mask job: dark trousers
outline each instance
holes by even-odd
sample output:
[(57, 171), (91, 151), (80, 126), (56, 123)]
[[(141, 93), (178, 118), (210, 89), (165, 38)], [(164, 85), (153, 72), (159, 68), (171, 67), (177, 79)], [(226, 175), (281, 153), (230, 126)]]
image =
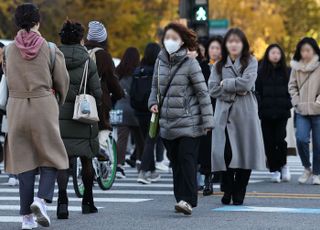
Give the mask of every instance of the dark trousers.
[[(94, 169), (92, 163), (92, 159), (90, 158), (84, 157), (80, 157), (81, 162), (82, 166), (82, 179), (85, 190), (84, 189), (83, 204), (87, 202), (93, 203), (93, 192), (94, 172), (95, 174)], [(67, 202), (67, 190), (70, 173), (69, 174), (70, 170), (66, 170), (59, 170), (57, 176), (57, 180), (59, 191), (59, 197), (60, 201), (58, 202), (66, 204)], [(76, 157), (70, 157), (69, 160), (71, 166), (77, 159)]]
[(266, 155), (267, 157), (267, 161), (270, 172), (280, 171), (282, 167), (286, 165), (287, 161), (287, 142), (285, 141), (286, 135), (286, 128), (288, 119), (262, 119), (261, 123), (264, 141)]
[(40, 167), (40, 168), (25, 172), (18, 175), (19, 183), (20, 205), (20, 215), (28, 215), (32, 213), (30, 207), (34, 200), (34, 194), (35, 178), (38, 173), (40, 173), (40, 178), (38, 192), (37, 197), (44, 199), (47, 203), (51, 203), (53, 198), (56, 178), (57, 174), (57, 170), (55, 168), (47, 167)]
[(200, 141), (200, 138), (183, 137), (173, 140), (169, 140), (163, 139), (163, 142), (167, 150), (168, 157), (171, 162), (173, 173), (174, 194), (177, 202), (183, 200), (189, 203), (193, 207), (197, 206), (198, 191), (197, 193), (197, 171), (198, 153)]
[(118, 134), (117, 146), (117, 150), (118, 164), (124, 164), (128, 141), (129, 135), (131, 133), (135, 143), (136, 160), (141, 160), (142, 155), (143, 151), (144, 143), (143, 137), (139, 126), (119, 126), (117, 130)]
[(211, 166), (211, 152), (212, 136), (212, 132), (208, 132), (208, 134), (200, 138), (199, 157), (199, 161), (200, 167), (199, 172), (204, 175), (208, 175), (211, 174), (212, 171)]
[(225, 151), (224, 155), (227, 169), (227, 171), (223, 172), (222, 175), (222, 182), (225, 194), (226, 193), (233, 194), (241, 192), (241, 193), (245, 194), (248, 183), (250, 178), (251, 172), (251, 170), (237, 168), (239, 169), (233, 169), (229, 168), (232, 158), (232, 151), (229, 138), (227, 131), (226, 132), (226, 140)]
[(156, 145), (156, 155), (157, 161), (161, 161), (163, 160), (163, 156), (164, 148), (161, 138), (159, 136), (153, 139), (149, 137), (149, 133), (148, 135), (149, 130), (150, 116), (148, 115), (146, 116), (139, 116), (138, 118), (142, 133), (145, 141), (144, 142), (144, 148), (142, 156), (141, 169), (141, 170), (146, 171), (153, 171), (156, 169), (155, 166), (155, 162), (154, 149)]

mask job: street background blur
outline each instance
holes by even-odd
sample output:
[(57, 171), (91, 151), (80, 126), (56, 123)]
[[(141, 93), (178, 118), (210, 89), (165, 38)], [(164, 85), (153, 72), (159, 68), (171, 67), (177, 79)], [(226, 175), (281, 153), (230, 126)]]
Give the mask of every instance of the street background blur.
[[(102, 21), (107, 25), (110, 51), (114, 57), (121, 57), (122, 53), (128, 46), (133, 45), (137, 47), (142, 51), (147, 42), (158, 40), (163, 26), (170, 21), (178, 20), (182, 17), (191, 21), (205, 21), (208, 25), (208, 30), (219, 31), (221, 27), (239, 27), (245, 31), (251, 43), (252, 50), (259, 59), (262, 55), (268, 44), (275, 42), (280, 43), (288, 54), (292, 54), (296, 43), (303, 36), (311, 36), (320, 41), (320, 0), (198, 0), (188, 0), (184, 1), (174, 0), (35, 0), (31, 1), (15, 0), (0, 0), (0, 39), (12, 39), (16, 32), (13, 19), (13, 13), (16, 6), (23, 2), (32, 2), (37, 4), (41, 9), (43, 25), (41, 31), (48, 40), (57, 41), (60, 28), (67, 15), (69, 19), (76, 20), (87, 26), (88, 21), (94, 19)], [(198, 8), (204, 5), (202, 9)]]

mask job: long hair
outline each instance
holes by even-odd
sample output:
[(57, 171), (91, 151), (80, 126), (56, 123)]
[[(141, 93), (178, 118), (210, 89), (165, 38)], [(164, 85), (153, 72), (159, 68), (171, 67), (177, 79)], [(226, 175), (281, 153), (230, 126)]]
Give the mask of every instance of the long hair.
[(218, 42), (220, 46), (221, 47), (222, 47), (223, 41), (223, 37), (219, 35), (215, 36), (212, 36), (208, 41), (205, 47), (206, 48), (205, 53), (206, 58), (209, 60), (210, 60), (209, 53), (209, 48), (211, 44), (211, 43), (216, 42)]
[(154, 66), (159, 53), (161, 49), (159, 45), (156, 43), (148, 43), (144, 51), (144, 57), (142, 59), (141, 64), (145, 66)]
[(127, 77), (132, 75), (134, 70), (140, 65), (140, 57), (138, 49), (134, 47), (131, 47), (127, 48), (123, 56), (119, 65), (116, 69), (115, 71), (119, 78), (120, 79), (124, 77)]
[(166, 33), (169, 29), (171, 29), (178, 33), (180, 36), (183, 42), (184, 43), (182, 47), (185, 48), (189, 49), (191, 51), (196, 51), (198, 47), (197, 40), (197, 36), (195, 32), (194, 31), (179, 23), (169, 23), (164, 29), (162, 40), (162, 44), (164, 45), (164, 40)]
[(269, 45), (265, 52), (263, 59), (261, 61), (260, 68), (259, 68), (261, 75), (261, 77), (269, 77), (272, 70), (274, 67), (272, 63), (270, 62), (269, 58), (269, 54), (272, 48), (277, 48), (280, 50), (281, 58), (277, 64), (277, 68), (279, 68), (286, 78), (288, 78), (288, 74), (286, 61), (285, 54), (283, 50), (280, 45), (276, 44), (272, 44), (270, 45)]
[(308, 44), (312, 47), (315, 53), (316, 54), (320, 57), (320, 50), (318, 45), (315, 39), (314, 39), (310, 37), (304, 37), (303, 39), (299, 41), (296, 47), (295, 53), (293, 57), (294, 60), (296, 61), (300, 61), (302, 58), (301, 54), (301, 50), (303, 45)]
[(218, 74), (222, 74), (222, 69), (225, 64), (226, 64), (229, 54), (228, 50), (227, 49), (226, 44), (229, 39), (232, 35), (234, 35), (238, 36), (243, 44), (243, 47), (240, 59), (241, 66), (241, 74), (247, 68), (251, 54), (250, 53), (250, 48), (248, 40), (246, 36), (243, 31), (238, 28), (233, 28), (229, 30), (225, 36), (222, 45), (222, 54), (221, 60), (217, 62), (217, 70)]

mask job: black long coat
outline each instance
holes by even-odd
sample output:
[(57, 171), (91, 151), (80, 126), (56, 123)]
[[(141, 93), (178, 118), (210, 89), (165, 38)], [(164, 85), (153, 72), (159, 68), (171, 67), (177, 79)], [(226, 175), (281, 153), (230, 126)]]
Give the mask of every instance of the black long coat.
[[(91, 125), (72, 120), (73, 115), (75, 100), (79, 90), (84, 68), (85, 62), (89, 59), (89, 55), (85, 47), (78, 45), (64, 45), (59, 47), (65, 56), (67, 69), (70, 77), (70, 84), (65, 104), (60, 107), (60, 114), (59, 119), (61, 135), (69, 156), (85, 156), (90, 158), (98, 154), (99, 149), (98, 132), (99, 134), (98, 122)], [(94, 62), (90, 59), (88, 70), (88, 78), (87, 93), (95, 97), (98, 106), (101, 102), (102, 91), (96, 66)]]
[(284, 119), (290, 117), (290, 110), (292, 106), (291, 103), (291, 99), (289, 94), (288, 89), (289, 74), (283, 73), (280, 67), (274, 67), (267, 76), (262, 74), (262, 70), (263, 69), (259, 68), (258, 73), (256, 84), (256, 93), (258, 101), (259, 107), (259, 115), (261, 119)]

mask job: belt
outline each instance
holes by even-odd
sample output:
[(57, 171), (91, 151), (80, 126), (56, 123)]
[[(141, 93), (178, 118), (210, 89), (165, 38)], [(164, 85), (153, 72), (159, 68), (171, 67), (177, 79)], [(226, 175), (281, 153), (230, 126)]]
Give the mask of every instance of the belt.
[(27, 92), (17, 91), (9, 91), (9, 97), (14, 98), (24, 99), (35, 98), (46, 97), (54, 94), (52, 90), (41, 90), (39, 91), (31, 91)]

